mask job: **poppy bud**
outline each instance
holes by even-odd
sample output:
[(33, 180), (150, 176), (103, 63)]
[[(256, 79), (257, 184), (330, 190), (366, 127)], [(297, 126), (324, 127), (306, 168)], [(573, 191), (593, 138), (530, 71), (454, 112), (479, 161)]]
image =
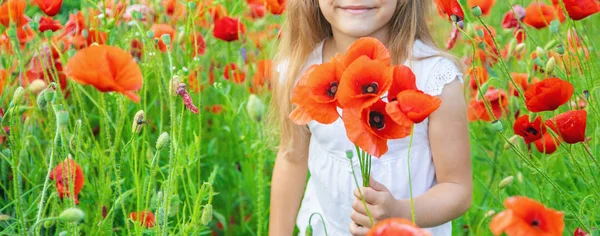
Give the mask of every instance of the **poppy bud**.
[(476, 17), (481, 17), (482, 13), (482, 9), (478, 6), (476, 5), (472, 7), (471, 10), (472, 14)]
[(69, 58), (71, 58), (75, 55), (77, 51), (75, 49), (71, 48), (72, 49), (69, 49), (67, 53)]
[(43, 91), (39, 94), (38, 94), (36, 102), (39, 108), (43, 110), (44, 109), (46, 109), (47, 105), (47, 99), (46, 101), (45, 96), (46, 90), (41, 90)]
[(45, 81), (40, 79), (36, 79), (32, 81), (26, 89), (35, 94), (39, 94), (41, 91), (47, 87), (47, 85)]
[(63, 111), (58, 111), (56, 115), (57, 121), (57, 126), (60, 128), (65, 128), (68, 124), (69, 115), (68, 111), (61, 110)]
[(24, 96), (25, 90), (24, 91), (23, 87), (18, 87), (15, 91), (13, 95), (13, 98), (9, 105), (11, 107), (12, 107), (20, 103), (23, 96)]
[(509, 185), (513, 182), (514, 178), (514, 176), (509, 176), (505, 178), (499, 183), (499, 188), (502, 189), (506, 188)]
[(146, 36), (151, 39), (154, 38), (154, 31), (150, 30), (149, 29), (146, 33)]
[(15, 29), (13, 28), (9, 28), (5, 31), (7, 35), (7, 36), (12, 39), (15, 39), (17, 37), (17, 33)]
[(306, 228), (306, 234), (304, 235), (308, 236), (312, 236), (313, 234), (313, 229), (311, 225), (309, 224)]
[(478, 29), (476, 32), (478, 37), (483, 38), (485, 36), (484, 31), (483, 29)]
[(558, 45), (558, 41), (554, 40), (550, 40), (545, 46), (544, 48), (545, 50), (549, 50), (556, 47)]
[(196, 7), (196, 3), (191, 1), (189, 3), (188, 1), (187, 7), (192, 10), (194, 10)]
[(87, 29), (83, 29), (81, 32), (81, 33), (84, 38), (88, 38), (89, 32)]
[(70, 208), (65, 210), (57, 217), (62, 221), (68, 223), (75, 223), (83, 219), (85, 215), (83, 211), (77, 208)]
[(353, 151), (349, 150), (347, 151), (346, 152), (346, 156), (348, 159), (352, 159), (353, 157)]
[(10, 216), (6, 215), (0, 215), (0, 222), (5, 221), (10, 219)]
[(516, 54), (520, 54), (524, 52), (526, 49), (526, 44), (524, 43), (521, 43), (517, 44), (515, 48), (515, 52)]
[(45, 221), (43, 227), (44, 225), (44, 228), (48, 229), (54, 226), (54, 221)]
[(563, 55), (565, 53), (565, 49), (563, 44), (559, 44), (556, 48), (558, 54)]
[(503, 126), (501, 121), (497, 120), (496, 120), (491, 123), (492, 127), (493, 130), (497, 132), (502, 132), (503, 130)]
[(553, 57), (551, 57), (546, 64), (545, 69), (546, 73), (550, 74), (555, 70), (556, 64), (556, 59)]
[(546, 53), (544, 49), (540, 47), (536, 47), (536, 54), (538, 58), (540, 58), (546, 55)]
[(145, 114), (143, 110), (139, 110), (135, 115), (133, 120), (132, 131), (133, 134), (139, 134), (141, 131), (142, 127), (145, 122), (144, 118)]
[(485, 215), (486, 218), (489, 217), (493, 216), (495, 213), (495, 211), (493, 210), (489, 210)]
[(53, 32), (52, 30), (47, 30), (43, 32), (44, 36), (44, 37), (49, 38), (47, 39), (52, 38)]
[(250, 94), (246, 108), (247, 111), (250, 116), (254, 121), (259, 122), (261, 121), (265, 110), (264, 105), (260, 98), (254, 94)]
[(534, 65), (535, 63), (536, 65), (541, 67), (544, 66), (543, 61), (538, 57), (536, 57), (533, 61)]
[(480, 86), (481, 93), (480, 91), (478, 94), (477, 99), (479, 102), (484, 97), (487, 92), (489, 88), (489, 81), (488, 81), (484, 83)]
[(509, 144), (513, 144), (514, 145), (518, 139), (519, 136), (518, 135), (514, 135), (508, 139), (509, 142), (505, 144), (504, 149), (508, 150), (509, 149), (511, 145)]
[(176, 44), (181, 45), (185, 39), (186, 34), (185, 31), (186, 30), (181, 29), (179, 34), (177, 35)]
[(52, 88), (47, 88), (44, 90), (45, 92), (44, 94), (46, 102), (54, 102), (56, 96), (56, 91)]
[(201, 223), (205, 226), (209, 224), (212, 219), (212, 206), (210, 203), (205, 205), (201, 216)]
[(159, 150), (160, 150), (166, 146), (169, 142), (170, 138), (169, 139), (169, 134), (165, 132), (163, 132), (159, 137), (157, 140), (156, 145), (156, 149)]
[(509, 44), (508, 51), (507, 50), (507, 55), (513, 55), (513, 54), (515, 50), (517, 41), (513, 38), (512, 38)]
[(559, 21), (555, 19), (550, 22), (550, 32), (554, 33), (555, 34), (559, 32)]
[(165, 34), (161, 35), (161, 38), (165, 45), (170, 45), (171, 43), (171, 38), (170, 34)]

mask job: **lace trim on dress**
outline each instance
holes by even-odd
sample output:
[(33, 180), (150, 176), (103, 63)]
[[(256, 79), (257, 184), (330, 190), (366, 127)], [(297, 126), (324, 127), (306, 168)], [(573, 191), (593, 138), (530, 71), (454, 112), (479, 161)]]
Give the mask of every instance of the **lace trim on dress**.
[(441, 94), (443, 89), (445, 85), (452, 82), (457, 78), (463, 84), (463, 75), (458, 69), (454, 63), (448, 59), (442, 57), (431, 69), (432, 71), (429, 77), (429, 79), (425, 87), (425, 92), (433, 96), (437, 96)]

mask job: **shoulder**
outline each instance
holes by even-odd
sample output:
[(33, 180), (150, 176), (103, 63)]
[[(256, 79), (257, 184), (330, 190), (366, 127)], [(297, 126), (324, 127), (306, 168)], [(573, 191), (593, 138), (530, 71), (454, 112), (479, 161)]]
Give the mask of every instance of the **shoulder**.
[(413, 51), (413, 59), (410, 65), (419, 80), (418, 85), (419, 89), (428, 94), (435, 96), (440, 96), (445, 85), (457, 80), (462, 83), (463, 82), (461, 68), (458, 64), (458, 60), (456, 60), (449, 54), (426, 44), (417, 39)]
[[(307, 60), (301, 68), (300, 72), (303, 73), (302, 72), (306, 71), (306, 69), (312, 65), (317, 64), (321, 64), (322, 62), (322, 53), (324, 42), (325, 41), (321, 41), (308, 56)], [(280, 78), (280, 80), (284, 80), (285, 73), (286, 73), (290, 65), (290, 59), (288, 58), (283, 58), (282, 60), (276, 63), (275, 67), (275, 71), (279, 74)], [(298, 78), (299, 80), (299, 75), (296, 79), (296, 82)]]

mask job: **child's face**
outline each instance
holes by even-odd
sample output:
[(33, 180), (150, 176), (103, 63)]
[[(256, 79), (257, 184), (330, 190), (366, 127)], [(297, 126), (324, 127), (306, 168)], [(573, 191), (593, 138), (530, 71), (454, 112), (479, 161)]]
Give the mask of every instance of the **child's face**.
[(372, 36), (378, 32), (386, 32), (399, 0), (319, 0), (320, 8), (325, 18), (331, 25), (333, 30), (344, 35), (357, 38), (368, 36)]

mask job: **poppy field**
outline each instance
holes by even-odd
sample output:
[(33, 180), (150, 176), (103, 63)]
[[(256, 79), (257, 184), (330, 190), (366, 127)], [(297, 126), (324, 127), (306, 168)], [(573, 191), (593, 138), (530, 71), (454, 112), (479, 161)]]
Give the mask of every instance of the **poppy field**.
[[(269, 107), (272, 90), (271, 78), (278, 78), (273, 59), (286, 11), (285, 0), (90, 0), (2, 0), (0, 4), (0, 168), (0, 235), (268, 235), (270, 183), (278, 142), (277, 125), (269, 122)], [(600, 235), (600, 79), (600, 13), (600, 0), (433, 0), (429, 25), (437, 45), (458, 58), (464, 65), (464, 94), (467, 101), (473, 170), (473, 202), (467, 213), (453, 221), (453, 235)]]

